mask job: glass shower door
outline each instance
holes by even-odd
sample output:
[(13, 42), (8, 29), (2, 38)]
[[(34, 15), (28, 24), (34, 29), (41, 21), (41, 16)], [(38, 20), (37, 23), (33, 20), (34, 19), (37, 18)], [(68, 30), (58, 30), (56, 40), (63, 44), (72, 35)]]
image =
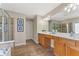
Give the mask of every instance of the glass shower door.
[(9, 41), (9, 24), (8, 21), (9, 23), (8, 19), (9, 21), (8, 17), (4, 16), (4, 41)]
[(11, 20), (13, 20), (9, 14), (8, 14), (6, 10), (0, 9), (0, 42), (11, 41), (13, 40), (13, 21)]
[(0, 15), (0, 42), (2, 42), (2, 17)]

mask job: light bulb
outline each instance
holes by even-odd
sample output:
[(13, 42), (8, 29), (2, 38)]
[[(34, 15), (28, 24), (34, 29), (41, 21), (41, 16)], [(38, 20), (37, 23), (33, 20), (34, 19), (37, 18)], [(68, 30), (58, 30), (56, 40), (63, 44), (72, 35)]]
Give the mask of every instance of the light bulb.
[(70, 4), (70, 8), (72, 8), (74, 4)]
[(76, 10), (77, 6), (75, 6), (74, 5), (73, 10)]
[(66, 11), (68, 8), (66, 6), (64, 10)]
[(70, 9), (66, 10), (69, 12), (72, 10)]

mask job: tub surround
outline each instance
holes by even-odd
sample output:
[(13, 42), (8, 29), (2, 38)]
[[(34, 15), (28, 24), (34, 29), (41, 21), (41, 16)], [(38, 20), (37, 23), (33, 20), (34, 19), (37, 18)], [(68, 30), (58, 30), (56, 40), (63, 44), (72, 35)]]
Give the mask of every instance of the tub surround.
[(10, 41), (0, 42), (0, 56), (11, 56), (11, 46), (12, 48), (14, 44), (14, 40)]

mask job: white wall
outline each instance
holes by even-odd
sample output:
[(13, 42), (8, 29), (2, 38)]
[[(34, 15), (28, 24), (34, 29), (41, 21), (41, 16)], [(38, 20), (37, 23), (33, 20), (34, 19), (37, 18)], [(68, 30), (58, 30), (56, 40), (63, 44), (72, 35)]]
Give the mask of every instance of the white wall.
[(40, 16), (37, 16), (37, 32), (42, 32), (42, 30), (44, 30), (48, 31), (49, 30), (48, 21), (42, 20), (44, 19)]
[[(26, 18), (27, 17), (23, 14), (18, 13), (10, 11), (8, 11), (8, 12), (14, 20), (14, 26), (13, 24), (14, 28), (13, 30), (14, 34), (15, 46), (21, 45), (25, 45), (26, 44), (26, 40), (31, 39), (33, 39), (33, 21)], [(17, 18), (19, 17), (23, 17), (24, 19), (24, 32), (17, 32)]]
[(37, 17), (35, 17), (33, 21), (33, 40), (37, 43), (38, 43), (37, 38)]
[[(15, 46), (21, 45), (25, 45), (26, 43), (26, 19), (25, 15), (14, 12), (8, 11), (9, 15), (13, 18), (13, 38), (15, 41)], [(17, 32), (17, 19), (18, 17), (22, 17), (24, 20), (24, 32)]]
[(24, 18), (24, 32), (17, 32), (17, 18), (14, 18), (14, 32), (13, 30), (14, 34), (14, 38), (16, 47), (18, 45), (22, 45), (26, 44), (26, 18)]
[(28, 40), (29, 39), (33, 39), (33, 21), (31, 20), (27, 20), (26, 18), (26, 39)]
[[(26, 39), (33, 39), (37, 44), (38, 42), (38, 32), (42, 32), (42, 30), (44, 30), (48, 31), (48, 27), (49, 29), (48, 25), (48, 21), (44, 21), (41, 16), (37, 16), (34, 20), (33, 22), (29, 20), (27, 20), (26, 16), (22, 14), (14, 12), (9, 11), (9, 13), (14, 19), (14, 27), (13, 32), (14, 30), (14, 38), (16, 47), (18, 45), (25, 45), (26, 43)], [(17, 32), (17, 18), (19, 17), (23, 17), (24, 19), (24, 32)]]
[(40, 31), (41, 33), (43, 29), (44, 30), (48, 31), (49, 29), (48, 25), (48, 21), (44, 21), (42, 17), (41, 16), (37, 16), (37, 18), (36, 16), (33, 22), (34, 26), (34, 40), (37, 44), (38, 42), (38, 34)]

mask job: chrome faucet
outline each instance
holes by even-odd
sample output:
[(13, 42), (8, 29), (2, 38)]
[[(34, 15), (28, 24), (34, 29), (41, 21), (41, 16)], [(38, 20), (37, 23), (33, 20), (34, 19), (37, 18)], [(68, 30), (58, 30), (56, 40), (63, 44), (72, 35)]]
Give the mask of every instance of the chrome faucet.
[(73, 36), (74, 34), (74, 32), (72, 32), (71, 31), (70, 36)]

